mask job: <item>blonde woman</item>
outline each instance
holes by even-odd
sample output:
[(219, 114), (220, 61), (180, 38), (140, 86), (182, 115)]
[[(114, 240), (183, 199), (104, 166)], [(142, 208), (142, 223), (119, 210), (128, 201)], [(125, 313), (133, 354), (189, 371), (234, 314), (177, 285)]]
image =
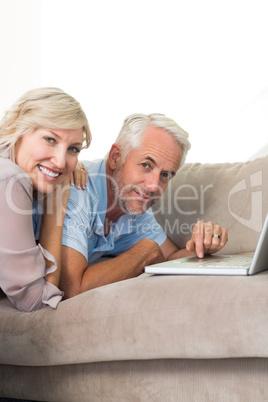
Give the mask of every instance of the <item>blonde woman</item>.
[[(19, 99), (4, 115), (0, 123), (0, 283), (0, 287), (17, 309), (28, 312), (49, 306), (55, 309), (62, 298), (63, 293), (58, 287), (61, 269), (61, 250), (62, 230), (69, 194), (70, 176), (77, 166), (79, 153), (83, 147), (88, 147), (91, 140), (91, 134), (86, 116), (80, 105), (74, 98), (57, 88), (40, 88), (28, 92)], [(36, 244), (32, 217), (34, 204), (42, 204), (42, 225), (39, 244)], [(78, 177), (80, 185), (84, 186), (86, 182), (86, 176), (82, 174)]]

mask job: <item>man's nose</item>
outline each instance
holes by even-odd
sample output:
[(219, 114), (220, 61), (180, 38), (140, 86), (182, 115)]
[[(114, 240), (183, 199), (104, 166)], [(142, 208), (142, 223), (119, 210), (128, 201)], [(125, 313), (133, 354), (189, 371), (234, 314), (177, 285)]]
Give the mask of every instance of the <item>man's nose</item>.
[(148, 175), (146, 182), (146, 187), (150, 192), (155, 193), (159, 192), (160, 191), (159, 180), (159, 174), (157, 173), (150, 173), (152, 174)]

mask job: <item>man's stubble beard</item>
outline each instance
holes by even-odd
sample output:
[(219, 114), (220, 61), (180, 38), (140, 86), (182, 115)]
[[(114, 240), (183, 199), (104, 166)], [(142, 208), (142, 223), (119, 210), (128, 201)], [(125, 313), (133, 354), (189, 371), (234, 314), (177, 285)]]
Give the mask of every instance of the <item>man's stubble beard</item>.
[[(136, 216), (142, 215), (151, 207), (153, 203), (151, 201), (150, 205), (141, 202), (142, 208), (138, 210), (136, 209), (132, 209), (130, 205), (131, 199), (131, 192), (138, 188), (138, 187), (131, 184), (127, 186), (125, 184), (122, 177), (122, 171), (123, 165), (122, 165), (115, 169), (111, 183), (112, 183), (112, 189), (116, 202), (122, 211), (126, 214), (128, 213), (134, 215), (138, 215)], [(141, 191), (144, 193), (144, 190)]]

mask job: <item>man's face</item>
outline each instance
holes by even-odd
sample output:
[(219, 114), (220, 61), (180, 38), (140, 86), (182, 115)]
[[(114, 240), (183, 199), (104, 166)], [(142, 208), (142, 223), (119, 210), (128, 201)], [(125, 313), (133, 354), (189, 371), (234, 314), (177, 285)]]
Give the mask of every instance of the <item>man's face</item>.
[(116, 183), (114, 191), (120, 207), (123, 212), (138, 215), (144, 214), (162, 195), (166, 189), (169, 182), (176, 173), (179, 167), (181, 159), (181, 149), (179, 145), (170, 134), (160, 128), (149, 126), (144, 133), (142, 143), (138, 150), (133, 150), (127, 157), (124, 165), (121, 164), (114, 172), (113, 177)]

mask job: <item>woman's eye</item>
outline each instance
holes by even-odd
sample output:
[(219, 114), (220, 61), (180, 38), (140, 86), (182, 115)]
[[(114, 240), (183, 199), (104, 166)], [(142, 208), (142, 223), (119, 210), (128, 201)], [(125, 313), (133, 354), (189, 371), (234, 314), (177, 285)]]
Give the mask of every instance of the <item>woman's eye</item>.
[(80, 149), (79, 149), (76, 147), (69, 147), (69, 150), (74, 153), (80, 153)]
[(56, 142), (55, 141), (55, 139), (51, 137), (45, 137), (45, 140), (50, 143)]

